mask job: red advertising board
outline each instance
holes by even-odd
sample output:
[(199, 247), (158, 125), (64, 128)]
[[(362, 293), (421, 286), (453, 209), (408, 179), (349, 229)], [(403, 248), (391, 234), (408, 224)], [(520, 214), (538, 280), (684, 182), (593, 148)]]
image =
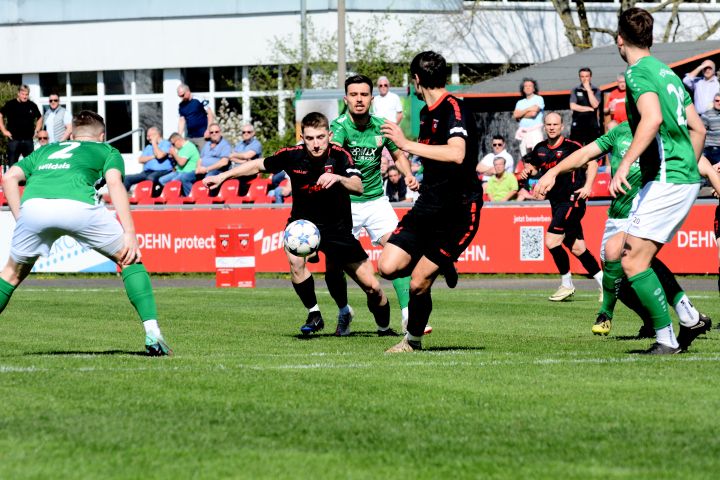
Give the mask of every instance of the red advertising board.
[[(252, 229), (256, 261), (255, 270), (259, 272), (287, 272), (288, 268), (282, 246), (282, 234), (290, 210), (280, 208), (226, 209), (197, 209), (189, 210), (134, 210), (133, 215), (144, 262), (152, 272), (214, 272), (216, 267), (215, 254), (216, 250), (215, 229), (229, 226)], [(549, 254), (544, 246), (543, 237), (550, 219), (549, 204), (527, 204), (488, 206), (482, 208), (479, 233), (457, 263), (458, 272), (466, 273), (555, 273), (556, 269)], [(660, 256), (676, 273), (717, 273), (718, 254), (713, 230), (714, 204), (696, 204), (685, 223), (672, 242), (664, 247)], [(590, 250), (599, 258), (599, 248), (606, 218), (607, 205), (590, 205), (583, 222), (586, 241)], [(365, 236), (360, 239), (371, 258), (376, 261), (382, 249), (370, 245), (369, 237)], [(572, 257), (573, 272), (582, 272), (580, 264)], [(310, 266), (315, 272), (323, 267), (322, 262)], [(399, 217), (405, 214), (406, 209), (397, 209)]]

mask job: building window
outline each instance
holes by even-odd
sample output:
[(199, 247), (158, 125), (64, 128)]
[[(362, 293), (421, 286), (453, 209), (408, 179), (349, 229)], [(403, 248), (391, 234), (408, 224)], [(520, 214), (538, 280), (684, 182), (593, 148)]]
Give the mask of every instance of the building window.
[(97, 77), (97, 72), (70, 72), (70, 82), (72, 91), (72, 95), (76, 96), (79, 95), (97, 95), (97, 86), (98, 82)]
[(147, 69), (145, 70), (135, 70), (136, 93), (139, 94), (163, 93), (163, 71), (160, 69)]
[(191, 92), (206, 92), (210, 91), (210, 68), (186, 68), (181, 70), (181, 77), (184, 83), (189, 87)]
[(131, 94), (131, 84), (133, 80), (133, 71), (103, 71), (103, 81), (105, 88), (105, 95), (127, 95)]
[(213, 67), (213, 75), (215, 86), (215, 91), (221, 92), (234, 91), (242, 90), (241, 82), (242, 82), (242, 67)]
[(7, 83), (18, 86), (22, 83), (22, 74), (2, 74), (4, 75), (0, 75), (0, 83)]
[[(132, 130), (131, 111), (131, 101), (126, 100), (122, 101), (105, 101), (106, 140), (110, 140)], [(127, 136), (111, 144), (122, 153), (132, 153), (132, 136)]]
[[(143, 128), (146, 130), (153, 126), (159, 128), (162, 132), (163, 120), (163, 109), (162, 102), (139, 102), (138, 107), (139, 127)], [(171, 132), (163, 132), (164, 138), (168, 138)]]
[(52, 93), (57, 93), (61, 96), (65, 96), (67, 92), (67, 74), (63, 72), (64, 73), (43, 73), (39, 74), (39, 80), (42, 96), (48, 96)]

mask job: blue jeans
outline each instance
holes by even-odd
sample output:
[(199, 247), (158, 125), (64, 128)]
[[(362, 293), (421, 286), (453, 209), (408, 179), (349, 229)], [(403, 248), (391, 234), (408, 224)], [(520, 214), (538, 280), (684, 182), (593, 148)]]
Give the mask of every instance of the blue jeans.
[(179, 180), (182, 184), (182, 190), (183, 196), (188, 196), (196, 179), (196, 175), (194, 171), (189, 172), (171, 172), (159, 178), (159, 183), (164, 186), (169, 182), (175, 180)]

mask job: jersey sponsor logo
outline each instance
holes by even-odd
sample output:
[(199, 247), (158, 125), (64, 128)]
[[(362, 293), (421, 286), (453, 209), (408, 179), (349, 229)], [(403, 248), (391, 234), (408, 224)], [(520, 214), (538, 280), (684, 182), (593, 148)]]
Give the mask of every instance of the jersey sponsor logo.
[(438, 125), (439, 125), (439, 119), (433, 119), (433, 121), (431, 129), (432, 133), (436, 133)]
[(325, 165), (324, 168), (325, 173), (334, 173), (334, 167), (331, 165)]
[(367, 161), (375, 159), (375, 148), (363, 147), (351, 147), (350, 152), (352, 157), (355, 161), (359, 160), (363, 160)]
[(449, 132), (449, 134), (460, 133), (464, 135), (465, 136), (467, 136), (467, 130), (461, 127), (453, 127)]
[(309, 172), (306, 170), (299, 169), (295, 169), (291, 172), (298, 174), (306, 174)]
[(50, 163), (41, 165), (37, 167), (37, 170), (53, 170), (70, 169), (70, 164), (66, 162), (62, 163)]

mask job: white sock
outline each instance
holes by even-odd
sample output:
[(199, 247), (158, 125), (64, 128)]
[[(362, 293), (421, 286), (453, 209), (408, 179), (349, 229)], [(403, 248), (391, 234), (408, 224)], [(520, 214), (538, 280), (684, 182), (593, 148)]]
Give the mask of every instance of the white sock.
[(161, 336), (161, 333), (156, 319), (150, 319), (152, 320), (147, 320), (143, 322), (143, 326), (145, 330), (146, 334), (148, 334), (156, 336)]
[(673, 348), (678, 348), (679, 345), (676, 338), (671, 324), (661, 329), (656, 329), (656, 341), (662, 344), (667, 345)]
[(567, 288), (573, 288), (572, 275), (569, 271), (568, 273), (561, 276), (561, 285)]
[(319, 312), (320, 310), (318, 304), (316, 304), (307, 311), (311, 312)]
[(694, 326), (699, 321), (699, 313), (692, 304), (686, 294), (684, 294), (674, 307), (679, 318), (680, 324), (686, 327)]
[(413, 335), (408, 332), (406, 335), (407, 340), (414, 343), (421, 343), (422, 339), (422, 337), (417, 337)]
[(602, 288), (603, 272), (601, 269), (598, 273), (593, 276), (593, 278), (597, 281), (598, 285)]
[(405, 307), (401, 309), (401, 316), (402, 320), (407, 321), (408, 317), (408, 311), (409, 311), (408, 307)]

